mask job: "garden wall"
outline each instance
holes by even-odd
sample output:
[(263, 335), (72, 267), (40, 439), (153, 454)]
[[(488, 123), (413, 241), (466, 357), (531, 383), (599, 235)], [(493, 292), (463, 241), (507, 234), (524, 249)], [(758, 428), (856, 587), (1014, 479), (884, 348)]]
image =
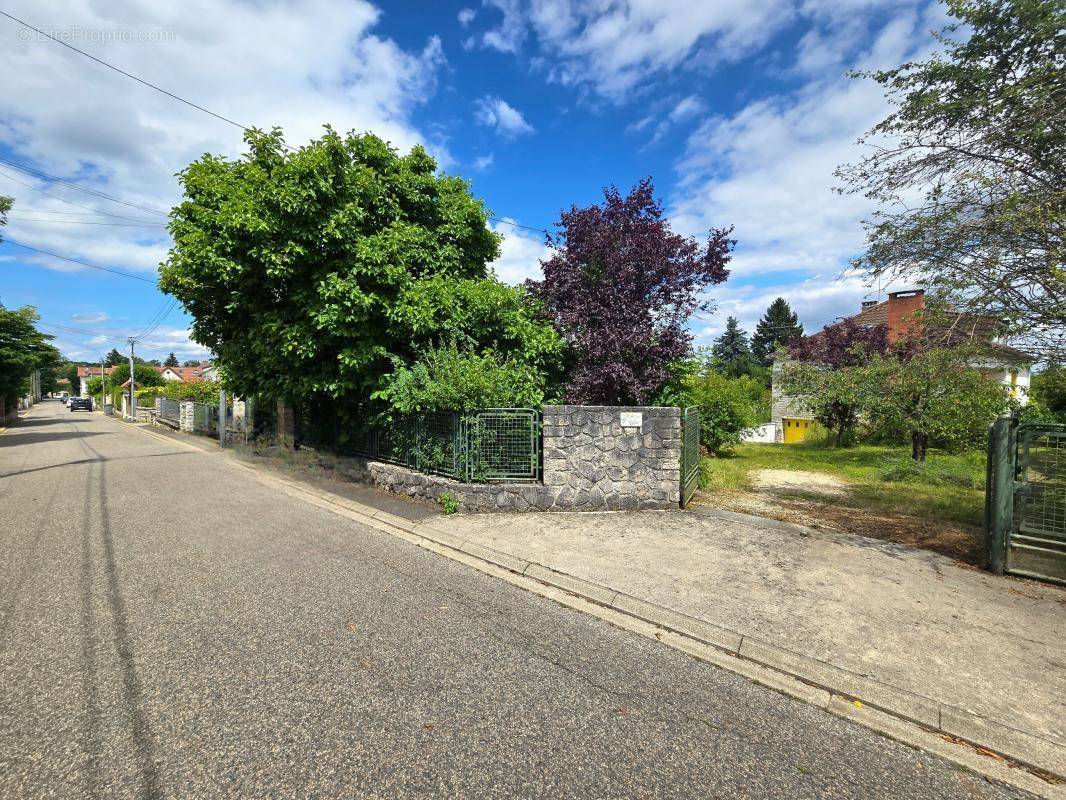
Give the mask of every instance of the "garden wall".
[(445, 492), (455, 498), (463, 511), (515, 511), (671, 509), (679, 508), (681, 441), (679, 408), (625, 407), (546, 406), (543, 411), (543, 483), (481, 484), (465, 483), (387, 463), (359, 458), (343, 459), (336, 469), (354, 479), (394, 492), (434, 502)]

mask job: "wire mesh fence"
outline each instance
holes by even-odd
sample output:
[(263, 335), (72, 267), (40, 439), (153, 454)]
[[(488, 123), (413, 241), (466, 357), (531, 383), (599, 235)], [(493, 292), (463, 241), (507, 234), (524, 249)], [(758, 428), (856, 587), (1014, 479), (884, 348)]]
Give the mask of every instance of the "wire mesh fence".
[(484, 409), (468, 414), (450, 411), (402, 415), (395, 414), (386, 419), (361, 422), (343, 421), (332, 403), (324, 400), (303, 403), (296, 411), (297, 442), (305, 445), (397, 464), (428, 473), (441, 475), (468, 482), (538, 482), (541, 478), (541, 414), (533, 409)]
[(179, 400), (163, 397), (160, 400), (160, 409), (159, 416), (163, 419), (168, 421), (175, 425), (179, 424), (180, 412), (180, 404)]
[(1018, 527), (1020, 531), (1066, 541), (1066, 428), (1059, 426), (1031, 426), (1020, 431), (1019, 442), (1021, 451), (1018, 465), (1023, 491), (1019, 493), (1016, 512), (1018, 516)]

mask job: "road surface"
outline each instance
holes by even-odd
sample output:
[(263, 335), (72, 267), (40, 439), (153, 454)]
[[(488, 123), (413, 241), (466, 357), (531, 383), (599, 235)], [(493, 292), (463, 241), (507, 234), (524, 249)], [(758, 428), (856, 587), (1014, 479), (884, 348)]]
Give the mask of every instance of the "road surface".
[(388, 797), (551, 798), (992, 798), (1025, 797), (836, 717), (270, 488), (217, 453), (192, 452), (111, 419), (45, 402), (0, 437), (0, 798), (384, 798)]

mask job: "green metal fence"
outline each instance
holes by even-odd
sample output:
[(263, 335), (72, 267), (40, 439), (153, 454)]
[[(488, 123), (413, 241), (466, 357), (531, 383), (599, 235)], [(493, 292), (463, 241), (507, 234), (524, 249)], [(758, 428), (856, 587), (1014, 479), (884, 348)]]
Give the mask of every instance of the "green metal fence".
[(401, 465), (427, 473), (442, 475), (466, 482), (539, 482), (541, 478), (541, 414), (538, 410), (517, 408), (489, 408), (466, 414), (443, 412), (391, 416), (388, 420), (361, 423), (343, 422), (330, 402), (303, 403), (296, 412), (297, 443)]
[(686, 506), (698, 487), (699, 469), (699, 442), (700, 430), (699, 409), (695, 405), (682, 410), (681, 416), (682, 428), (681, 486), (680, 499), (680, 504), (682, 508)]
[(1066, 425), (1022, 423), (1015, 418), (1002, 418), (993, 425), (989, 437), (989, 456), (986, 492), (986, 555), (989, 568), (999, 574), (1008, 573), (1066, 584)]

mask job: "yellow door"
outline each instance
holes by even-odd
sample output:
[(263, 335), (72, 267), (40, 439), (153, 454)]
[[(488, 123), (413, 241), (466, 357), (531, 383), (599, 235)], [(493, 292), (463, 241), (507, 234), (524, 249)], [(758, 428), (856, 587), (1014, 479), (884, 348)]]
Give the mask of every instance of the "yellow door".
[(811, 420), (807, 419), (787, 418), (783, 418), (784, 432), (783, 440), (786, 444), (800, 442), (804, 440), (809, 432), (810, 428)]

